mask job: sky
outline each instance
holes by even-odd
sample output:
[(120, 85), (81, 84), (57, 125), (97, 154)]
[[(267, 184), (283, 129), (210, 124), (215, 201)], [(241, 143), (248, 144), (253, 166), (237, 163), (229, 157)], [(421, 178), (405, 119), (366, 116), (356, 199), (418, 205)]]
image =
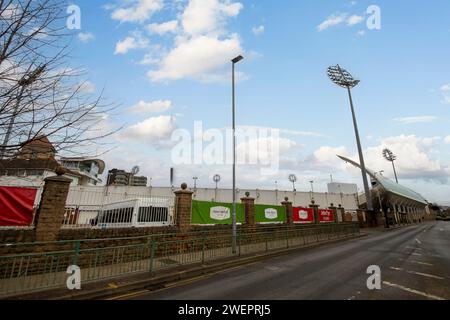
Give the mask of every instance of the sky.
[[(446, 0), (425, 1), (387, 0), (364, 1), (334, 0), (307, 1), (289, 0), (278, 1), (232, 0), (125, 0), (95, 1), (79, 0), (71, 3), (81, 8), (81, 29), (76, 31), (73, 43), (72, 63), (87, 70), (86, 91), (99, 94), (119, 107), (101, 124), (107, 129), (121, 127), (120, 131), (111, 137), (112, 151), (102, 155), (108, 169), (117, 168), (128, 170), (139, 164), (141, 174), (149, 177), (153, 186), (169, 186), (169, 169), (175, 167), (175, 185), (185, 182), (192, 186), (194, 175), (200, 188), (214, 186), (212, 178), (216, 173), (221, 175), (220, 187), (231, 187), (231, 166), (227, 164), (210, 164), (205, 161), (190, 165), (174, 163), (173, 154), (176, 143), (172, 136), (181, 129), (195, 137), (194, 127), (200, 120), (204, 131), (211, 129), (225, 130), (231, 127), (231, 59), (242, 53), (245, 59), (236, 65), (236, 122), (239, 128), (255, 128), (262, 132), (267, 128), (279, 129), (279, 136), (258, 137), (252, 142), (278, 141), (279, 171), (262, 174), (261, 164), (239, 165), (237, 169), (237, 183), (239, 188), (292, 189), (289, 174), (297, 175), (296, 189), (310, 191), (310, 181), (314, 181), (314, 190), (325, 191), (329, 180), (357, 183), (362, 191), (361, 173), (337, 158), (337, 153), (357, 160), (357, 150), (346, 90), (334, 85), (327, 77), (327, 66), (339, 64), (362, 81), (352, 92), (367, 167), (393, 179), (392, 165), (382, 157), (382, 150), (389, 147), (397, 156), (396, 165), (400, 183), (421, 193), (431, 202), (450, 204), (450, 17), (450, 3)], [(238, 152), (248, 152), (249, 143), (238, 144)]]

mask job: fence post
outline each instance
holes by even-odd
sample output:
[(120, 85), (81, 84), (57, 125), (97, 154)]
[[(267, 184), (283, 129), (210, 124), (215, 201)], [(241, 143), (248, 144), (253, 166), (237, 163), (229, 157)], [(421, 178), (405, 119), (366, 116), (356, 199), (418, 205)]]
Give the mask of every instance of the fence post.
[(156, 248), (156, 242), (153, 236), (148, 239), (151, 241), (151, 245), (150, 262), (149, 271), (152, 275), (153, 271), (154, 265), (154, 260)]
[(35, 219), (36, 231), (36, 241), (40, 242), (43, 241), (57, 241), (59, 238), (59, 234), (64, 217), (67, 197), (72, 180), (62, 176), (66, 171), (59, 167), (56, 171), (58, 176), (49, 177), (44, 180), (45, 182), (38, 211)]
[(286, 232), (285, 231), (286, 239), (286, 247), (289, 248), (289, 233), (288, 235), (289, 231), (288, 228), (289, 228), (287, 224), (285, 228)]
[(74, 254), (72, 262), (73, 265), (77, 265), (78, 263), (78, 258), (80, 254), (80, 248), (81, 244), (79, 240), (77, 240), (74, 244)]
[(205, 260), (205, 252), (206, 238), (204, 234), (202, 236), (202, 264), (204, 264)]

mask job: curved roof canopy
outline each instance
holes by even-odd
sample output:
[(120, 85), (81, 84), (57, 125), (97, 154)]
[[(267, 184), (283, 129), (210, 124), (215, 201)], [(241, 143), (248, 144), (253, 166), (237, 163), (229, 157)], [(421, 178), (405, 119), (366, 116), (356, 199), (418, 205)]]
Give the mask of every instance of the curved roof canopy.
[[(387, 191), (400, 196), (419, 202), (423, 204), (428, 204), (428, 202), (423, 196), (416, 192), (383, 176), (380, 174), (375, 174), (375, 172), (371, 170), (366, 168), (366, 172), (375, 180)], [(351, 164), (356, 167), (361, 168), (359, 163), (342, 156), (337, 156), (346, 162)]]

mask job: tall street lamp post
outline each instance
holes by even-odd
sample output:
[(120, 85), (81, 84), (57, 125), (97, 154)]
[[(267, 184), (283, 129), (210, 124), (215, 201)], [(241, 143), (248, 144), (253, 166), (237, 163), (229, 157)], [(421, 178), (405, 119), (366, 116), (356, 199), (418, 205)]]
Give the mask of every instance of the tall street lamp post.
[(236, 211), (236, 132), (235, 109), (235, 65), (244, 59), (242, 55), (240, 55), (231, 60), (232, 64), (232, 119), (233, 141), (233, 170), (232, 168), (233, 174), (233, 197), (232, 195), (233, 201), (232, 224), (232, 251), (234, 255), (237, 251), (236, 252), (237, 232)]
[(366, 169), (360, 139), (356, 117), (351, 93), (351, 89), (358, 85), (360, 81), (359, 80), (355, 80), (349, 72), (337, 65), (329, 67), (327, 72), (329, 77), (335, 84), (339, 86), (347, 89), (349, 98), (355, 133), (359, 156), (362, 175), (365, 194), (367, 205), (367, 209), (369, 212), (373, 212), (373, 205), (368, 182)]

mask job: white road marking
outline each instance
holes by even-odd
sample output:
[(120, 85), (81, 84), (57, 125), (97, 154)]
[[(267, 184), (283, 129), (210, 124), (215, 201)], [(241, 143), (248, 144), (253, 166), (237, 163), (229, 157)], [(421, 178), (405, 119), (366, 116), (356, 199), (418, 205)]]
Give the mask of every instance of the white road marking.
[(445, 278), (439, 276), (423, 273), (412, 271), (407, 271), (408, 273), (422, 276), (430, 278), (438, 279), (440, 280), (444, 280)]
[(391, 287), (403, 290), (404, 291), (412, 293), (429, 298), (429, 299), (438, 300), (445, 300), (445, 299), (440, 297), (423, 292), (413, 289), (396, 284), (385, 281), (383, 281), (383, 285), (384, 284)]
[(419, 245), (423, 243), (418, 239), (416, 238), (415, 240)]
[(444, 278), (443, 277), (430, 274), (413, 271), (402, 269), (404, 268), (392, 267), (391, 265), (390, 269), (392, 270), (399, 271), (405, 271), (410, 274), (418, 275), (426, 277), (431, 278), (442, 280), (446, 279)]
[(417, 261), (416, 261), (413, 260), (409, 262), (414, 263), (427, 266), (434, 266), (433, 264)]
[(422, 256), (422, 254), (418, 253), (412, 253), (412, 255), (418, 256)]
[(434, 266), (434, 264), (424, 262), (413, 260), (407, 260), (402, 258), (398, 258), (399, 261), (403, 261), (407, 263), (413, 263), (426, 266)]
[(391, 267), (390, 268), (390, 269), (398, 271), (404, 271), (404, 269), (403, 268)]

